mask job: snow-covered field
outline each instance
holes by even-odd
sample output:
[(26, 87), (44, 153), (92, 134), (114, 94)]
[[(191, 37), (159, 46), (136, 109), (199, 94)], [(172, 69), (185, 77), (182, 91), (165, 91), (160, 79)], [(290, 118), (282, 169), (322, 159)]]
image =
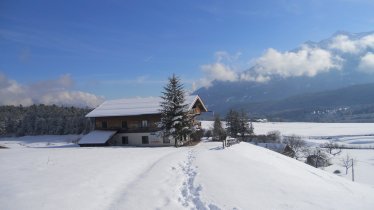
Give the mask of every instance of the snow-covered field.
[[(27, 136), (21, 139), (0, 139), (0, 145), (6, 144), (11, 149), (0, 149), (0, 209), (159, 209), (374, 209), (374, 188), (367, 184), (353, 183), (330, 172), (316, 169), (298, 161), (263, 148), (246, 143), (240, 143), (222, 151), (220, 143), (210, 142), (203, 142), (193, 147), (175, 148), (171, 147), (153, 148), (120, 147), (90, 148), (71, 147), (75, 137), (70, 136), (66, 138), (52, 136), (49, 140), (45, 137), (34, 137), (29, 145)], [(24, 142), (20, 146), (17, 142)]]
[[(304, 139), (311, 143), (316, 144), (320, 144), (328, 142), (329, 140), (333, 140), (340, 145), (351, 147), (361, 148), (368, 147), (374, 148), (374, 123), (314, 123), (292, 122), (272, 122), (260, 123), (257, 122), (253, 123), (255, 135), (264, 134), (273, 131), (279, 131), (283, 135), (288, 136), (292, 135), (296, 135), (300, 136)], [(212, 129), (213, 125), (213, 121), (202, 121), (202, 127), (205, 129)]]
[[(253, 122), (255, 134), (265, 134), (271, 131), (280, 131), (284, 135), (293, 135), (293, 134), (305, 136), (331, 136), (364, 135), (374, 135), (374, 123), (316, 123), (294, 122), (267, 122), (265, 123)], [(202, 121), (202, 128), (208, 129), (213, 127), (213, 121)]]
[(0, 146), (4, 146), (10, 148), (44, 148), (48, 147), (48, 148), (71, 147), (80, 147), (75, 143), (83, 136), (81, 135), (45, 135), (41, 136), (34, 136), (12, 137), (4, 137), (0, 138)]
[(341, 171), (340, 177), (341, 176), (346, 178), (351, 181), (352, 173), (351, 169), (348, 170), (348, 174), (345, 176), (345, 168), (341, 164), (341, 159), (345, 157), (347, 154), (352, 158), (356, 160), (354, 165), (355, 181), (358, 182), (370, 185), (374, 188), (374, 150), (354, 149), (350, 149), (346, 150), (342, 150), (342, 153), (331, 160), (332, 165), (324, 169), (325, 170), (331, 172), (331, 173), (337, 170)]
[[(305, 164), (265, 149), (244, 143), (222, 150), (219, 143), (204, 142), (194, 147), (175, 148), (171, 147), (157, 148), (116, 147), (100, 148), (79, 148), (74, 142), (82, 136), (76, 135), (65, 136), (31, 136), (16, 138), (0, 138), (0, 145), (10, 149), (0, 149), (0, 209), (212, 209), (374, 209), (374, 150), (343, 150), (342, 154), (332, 160), (332, 165), (323, 170), (313, 168)], [(374, 146), (374, 124), (330, 123), (254, 123), (255, 134), (265, 134), (271, 131), (278, 130), (284, 135), (298, 134), (311, 143), (318, 144), (333, 140), (343, 145), (354, 146)], [(345, 175), (345, 169), (339, 164), (340, 158), (347, 154), (356, 159), (355, 174), (356, 183), (350, 182), (351, 174)], [(209, 128), (213, 123), (205, 120), (202, 127)], [(341, 171), (340, 175), (331, 174), (337, 169)]]
[[(314, 123), (292, 122), (268, 122), (264, 123), (253, 123), (255, 134), (265, 134), (271, 131), (280, 131), (282, 135), (296, 135), (300, 136), (309, 143), (317, 145), (325, 143), (332, 140), (342, 146), (358, 148), (374, 148), (374, 123)], [(368, 184), (374, 186), (374, 160), (374, 149), (350, 149), (348, 150), (343, 150), (341, 154), (334, 157), (331, 161), (333, 165), (329, 166), (324, 170), (331, 172), (338, 170), (344, 173), (338, 175), (351, 180), (351, 171), (349, 171), (348, 175), (345, 175), (345, 169), (341, 165), (341, 160), (347, 153), (358, 162), (355, 167), (355, 178), (356, 182)], [(202, 124), (203, 128), (208, 129), (212, 127), (213, 123), (212, 121), (203, 121)]]

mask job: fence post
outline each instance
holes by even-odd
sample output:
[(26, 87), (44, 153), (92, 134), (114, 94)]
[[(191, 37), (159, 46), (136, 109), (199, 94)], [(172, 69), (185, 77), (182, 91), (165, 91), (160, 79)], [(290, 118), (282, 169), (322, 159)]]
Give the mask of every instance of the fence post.
[(354, 183), (354, 163), (353, 159), (351, 159), (352, 163), (352, 180)]

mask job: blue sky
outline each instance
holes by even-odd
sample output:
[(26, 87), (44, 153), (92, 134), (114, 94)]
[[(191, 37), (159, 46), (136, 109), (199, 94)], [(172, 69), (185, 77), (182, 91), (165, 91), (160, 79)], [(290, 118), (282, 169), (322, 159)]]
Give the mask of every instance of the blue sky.
[(60, 87), (101, 96), (106, 99), (139, 96), (159, 96), (167, 77), (174, 73), (180, 76), (188, 89), (192, 89), (192, 83), (204, 77), (202, 66), (216, 62), (223, 53), (226, 60), (235, 60), (235, 71), (241, 71), (249, 68), (253, 59), (260, 56), (270, 47), (281, 51), (292, 50), (307, 40), (318, 41), (329, 37), (337, 31), (359, 32), (372, 31), (374, 23), (374, 2), (363, 0), (300, 0), (222, 1), (76, 1), (32, 1), (2, 0), (0, 4), (0, 72), (3, 78), (0, 82), (15, 81), (18, 85), (31, 88), (37, 84), (60, 82), (68, 76), (69, 86)]

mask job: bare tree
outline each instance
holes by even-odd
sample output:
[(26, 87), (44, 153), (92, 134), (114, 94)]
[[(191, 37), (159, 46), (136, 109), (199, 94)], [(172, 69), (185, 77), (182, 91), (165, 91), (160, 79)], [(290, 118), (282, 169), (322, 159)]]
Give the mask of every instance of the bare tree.
[(283, 138), (283, 143), (287, 144), (295, 153), (295, 158), (298, 159), (302, 157), (303, 157), (303, 153), (304, 151), (307, 147), (307, 143), (303, 140), (302, 140), (300, 136), (293, 135), (291, 136), (287, 136)]
[[(340, 153), (341, 152), (341, 148), (339, 148), (339, 145), (335, 142), (333, 140), (329, 140), (328, 142), (322, 145), (323, 147), (328, 149), (329, 153), (335, 156), (336, 155)], [(336, 152), (332, 152), (336, 149), (340, 149)]]
[(268, 135), (273, 141), (277, 142), (281, 142), (281, 135), (280, 131), (276, 130), (272, 131), (270, 131), (267, 133), (267, 137)]
[(348, 173), (348, 169), (353, 166), (354, 161), (353, 158), (350, 157), (349, 154), (345, 154), (347, 155), (345, 157), (341, 159), (341, 164), (344, 168), (345, 166), (346, 172), (346, 176)]

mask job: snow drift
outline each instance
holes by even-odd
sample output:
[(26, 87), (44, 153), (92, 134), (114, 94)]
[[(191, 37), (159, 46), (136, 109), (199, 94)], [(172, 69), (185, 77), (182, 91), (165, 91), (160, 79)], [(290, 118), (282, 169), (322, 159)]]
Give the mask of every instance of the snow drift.
[(170, 147), (156, 148), (111, 147), (105, 148), (82, 148), (76, 147), (54, 148), (23, 148), (19, 147), (0, 150), (0, 205), (4, 209), (167, 209), (372, 209), (374, 205), (374, 189), (368, 186), (352, 182), (332, 174), (263, 148), (246, 143), (241, 143), (223, 150), (220, 143), (210, 142), (202, 142), (196, 146), (177, 148)]

